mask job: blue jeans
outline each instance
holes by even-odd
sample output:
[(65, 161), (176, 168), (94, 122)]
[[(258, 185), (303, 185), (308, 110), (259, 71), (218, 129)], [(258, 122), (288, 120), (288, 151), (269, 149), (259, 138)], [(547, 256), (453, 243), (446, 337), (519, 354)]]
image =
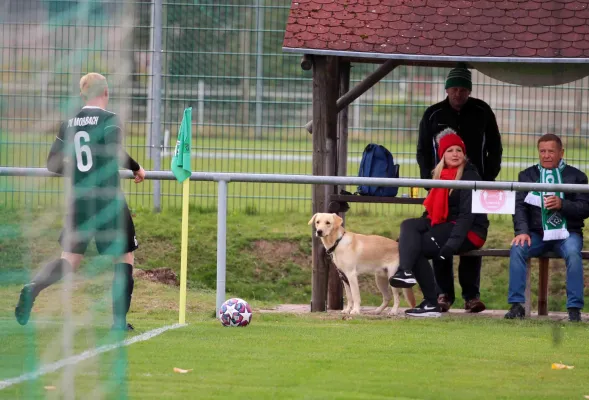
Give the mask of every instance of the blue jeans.
[(565, 260), (566, 270), (567, 308), (583, 308), (584, 304), (584, 295), (583, 266), (581, 253), (583, 246), (583, 238), (577, 233), (571, 233), (567, 239), (561, 240), (543, 241), (542, 235), (535, 233), (531, 233), (531, 247), (526, 243), (522, 246), (513, 245), (510, 250), (509, 286), (508, 297), (509, 304), (525, 302), (526, 277), (527, 259), (534, 257), (540, 257), (544, 252), (553, 251), (558, 254)]

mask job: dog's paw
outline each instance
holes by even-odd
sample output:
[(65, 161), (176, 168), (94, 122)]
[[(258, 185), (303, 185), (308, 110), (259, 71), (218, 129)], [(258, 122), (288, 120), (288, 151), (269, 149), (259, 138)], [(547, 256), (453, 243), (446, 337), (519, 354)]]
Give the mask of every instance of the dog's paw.
[(388, 312), (389, 316), (397, 316), (398, 314), (398, 308), (393, 308)]
[(356, 315), (360, 314), (360, 310), (358, 309), (352, 309), (352, 312), (351, 310), (350, 314), (355, 315)]
[(351, 309), (345, 309), (340, 312), (345, 315), (351, 314), (350, 313)]

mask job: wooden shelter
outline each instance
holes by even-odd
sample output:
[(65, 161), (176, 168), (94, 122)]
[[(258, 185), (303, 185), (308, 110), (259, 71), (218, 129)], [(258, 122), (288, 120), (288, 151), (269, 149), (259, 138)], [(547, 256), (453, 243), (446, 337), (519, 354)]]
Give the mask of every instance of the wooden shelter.
[[(313, 135), (313, 175), (346, 176), (348, 114), (346, 107), (399, 65), (453, 67), (460, 62), (498, 80), (525, 86), (544, 86), (568, 83), (589, 75), (589, 0), (296, 0), (292, 0), (282, 51), (302, 54), (301, 68), (313, 70), (313, 119), (306, 126)], [(329, 264), (320, 240), (313, 238), (313, 288), (311, 310), (342, 309), (342, 289), (337, 273)], [(338, 194), (337, 187), (316, 185), (313, 189), (313, 212), (337, 211), (342, 201), (351, 200)], [(355, 87), (349, 88), (351, 63), (379, 63), (383, 64)], [(373, 199), (388, 202), (422, 201), (418, 199)]]

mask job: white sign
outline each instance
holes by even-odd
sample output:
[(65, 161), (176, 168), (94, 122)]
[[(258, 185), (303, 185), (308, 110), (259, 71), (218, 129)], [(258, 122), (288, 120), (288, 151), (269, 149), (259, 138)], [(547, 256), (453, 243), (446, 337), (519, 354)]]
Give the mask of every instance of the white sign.
[(515, 200), (516, 194), (514, 191), (498, 190), (472, 190), (472, 213), (485, 214), (515, 214)]

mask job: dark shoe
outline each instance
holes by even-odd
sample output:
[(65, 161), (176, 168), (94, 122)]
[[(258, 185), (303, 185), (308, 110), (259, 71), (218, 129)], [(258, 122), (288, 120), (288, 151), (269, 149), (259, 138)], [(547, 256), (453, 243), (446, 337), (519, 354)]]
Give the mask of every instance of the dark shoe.
[(410, 288), (414, 286), (417, 282), (412, 272), (403, 271), (399, 269), (394, 275), (390, 277), (389, 282), (392, 287), (399, 288)]
[(35, 298), (33, 293), (34, 283), (29, 283), (24, 286), (21, 290), (19, 300), (17, 305), (15, 308), (15, 316), (19, 324), (24, 326), (28, 323)]
[(125, 331), (129, 332), (134, 331), (134, 326), (129, 323), (125, 324), (127, 325), (119, 325), (113, 324), (113, 327), (112, 325), (111, 330), (116, 331)]
[(431, 304), (425, 300), (417, 307), (412, 309), (407, 309), (405, 312), (406, 315), (416, 317), (424, 317), (437, 318), (441, 316), (441, 310), (438, 304)]
[(444, 294), (442, 294), (438, 296), (437, 302), (441, 312), (448, 312), (451, 307), (452, 303), (449, 300), (448, 296)]
[(474, 313), (478, 313), (484, 311), (486, 308), (485, 304), (479, 299), (478, 298), (474, 298), (465, 302), (465, 309), (467, 312)]
[(523, 306), (519, 303), (513, 303), (509, 311), (505, 314), (504, 318), (507, 319), (524, 319), (525, 317), (525, 310)]
[(568, 320), (571, 322), (580, 322), (581, 320), (581, 313), (579, 308), (568, 308), (568, 316), (569, 316)]

